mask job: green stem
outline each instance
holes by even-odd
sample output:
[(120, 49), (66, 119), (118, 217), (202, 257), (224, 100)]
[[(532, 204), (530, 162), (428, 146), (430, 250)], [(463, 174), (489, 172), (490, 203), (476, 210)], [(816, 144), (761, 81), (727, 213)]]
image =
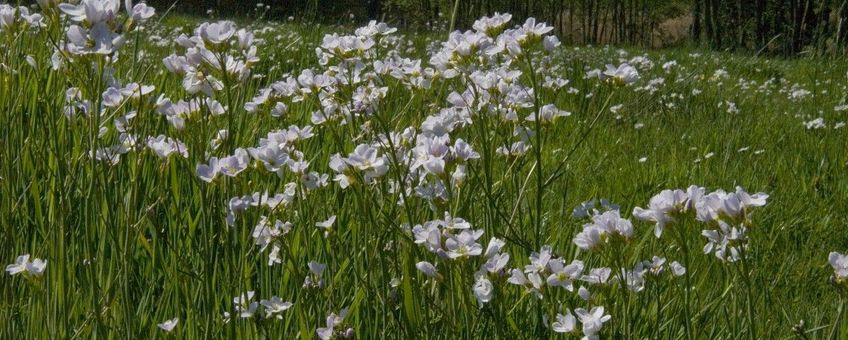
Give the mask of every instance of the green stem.
[(448, 32), (449, 36), (451, 34), (450, 33), (454, 31), (456, 18), (460, 1), (459, 0), (455, 0), (452, 12), (450, 26)]
[(684, 292), (684, 325), (686, 337), (688, 339), (693, 339), (691, 321), (691, 313), (690, 309), (691, 299), (690, 293), (691, 285), (691, 272), (688, 246), (684, 229), (679, 225), (674, 228), (678, 237), (678, 246), (680, 247), (683, 254), (683, 261), (686, 270), (684, 274), (684, 285), (685, 283)]
[(845, 299), (840, 293), (840, 300), (838, 308), (838, 312), (837, 316), (834, 320), (833, 326), (830, 333), (828, 337), (829, 340), (834, 340), (839, 339), (840, 328), (842, 321), (844, 317), (845, 305)]
[(749, 336), (752, 340), (757, 338), (756, 326), (754, 317), (753, 304), (753, 293), (750, 276), (750, 270), (749, 270), (747, 254), (745, 252), (744, 247), (740, 247), (741, 249), (743, 271), (742, 276), (745, 285), (746, 291), (746, 298), (747, 320), (749, 328)]

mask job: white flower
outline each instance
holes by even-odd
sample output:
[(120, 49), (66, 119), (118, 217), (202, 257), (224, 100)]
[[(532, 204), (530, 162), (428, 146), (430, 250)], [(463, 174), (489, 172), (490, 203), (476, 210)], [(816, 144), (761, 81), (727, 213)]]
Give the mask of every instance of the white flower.
[(199, 178), (204, 181), (208, 183), (212, 182), (219, 172), (219, 163), (218, 158), (214, 157), (209, 159), (208, 164), (198, 164), (196, 167), (196, 173)]
[(609, 235), (616, 235), (628, 240), (632, 238), (634, 232), (632, 224), (629, 220), (621, 218), (618, 210), (610, 210), (601, 214), (596, 214), (592, 216), (592, 223), (584, 225), (584, 230), (574, 238), (574, 243), (580, 248), (586, 250), (594, 248), (607, 240)]
[(558, 313), (556, 317), (556, 321), (552, 323), (552, 328), (554, 332), (561, 333), (570, 333), (576, 331), (577, 321), (575, 317), (570, 310), (566, 309), (565, 315)]
[(239, 296), (234, 298), (233, 302), (236, 312), (238, 312), (240, 317), (245, 318), (251, 318), (254, 314), (258, 307), (258, 302), (252, 301), (254, 296), (254, 291), (249, 291)]
[(25, 254), (17, 257), (14, 263), (6, 266), (6, 272), (11, 275), (15, 275), (22, 272), (26, 271), (27, 265), (28, 264), (30, 255), (29, 254)]
[(109, 87), (106, 91), (103, 92), (102, 96), (103, 100), (102, 101), (103, 105), (107, 107), (114, 108), (119, 106), (123, 100), (123, 97), (119, 89), (113, 87)]
[(596, 227), (589, 225), (590, 226), (585, 226), (583, 230), (574, 237), (573, 242), (579, 248), (585, 250), (589, 250), (594, 249), (605, 243), (602, 238), (603, 231)]
[(483, 17), (477, 20), (473, 23), (472, 27), (479, 32), (485, 33), (490, 37), (495, 38), (503, 29), (507, 23), (512, 19), (512, 15), (507, 13), (502, 14), (497, 12), (491, 17)]
[(332, 230), (333, 225), (336, 220), (336, 215), (331, 215), (328, 219), (324, 221), (318, 222), (315, 225), (316, 227), (324, 229), (324, 237), (328, 237)]
[(148, 137), (146, 145), (147, 144), (148, 148), (161, 158), (168, 158), (171, 154), (176, 152), (185, 158), (188, 158), (188, 153), (187, 146), (181, 141), (162, 135), (155, 137)]
[(12, 275), (23, 273), (34, 277), (38, 277), (42, 275), (46, 269), (47, 261), (42, 259), (36, 258), (29, 262), (30, 256), (28, 253), (17, 257), (14, 263), (6, 266), (6, 272)]
[[(551, 104), (547, 104), (542, 107), (539, 111), (540, 122), (550, 122), (560, 117), (567, 117), (571, 115), (570, 112), (558, 109), (555, 105)], [(536, 121), (536, 116), (535, 112), (524, 119), (531, 122)]]
[(324, 281), (322, 278), (323, 273), (327, 266), (326, 264), (322, 264), (314, 261), (308, 261), (308, 267), (311, 274), (307, 276), (304, 280), (303, 288), (324, 288)]
[(282, 313), (288, 309), (293, 305), (291, 302), (287, 302), (276, 296), (274, 296), (268, 300), (261, 300), (260, 303), (264, 308), (265, 313), (267, 318), (275, 317), (282, 320)]
[(484, 255), (485, 258), (491, 258), (498, 254), (503, 247), (504, 247), (506, 243), (502, 240), (492, 237), (494, 238), (491, 238)]
[(326, 317), (326, 327), (316, 329), (316, 333), (320, 339), (325, 340), (332, 339), (335, 334), (335, 328), (341, 325), (348, 312), (347, 308), (341, 310), (339, 314), (332, 313)]
[(723, 261), (735, 262), (742, 258), (741, 249), (745, 249), (747, 240), (746, 233), (747, 229), (743, 226), (736, 227), (730, 225), (722, 220), (718, 220), (719, 230), (703, 230), (702, 235), (708, 239), (708, 243), (704, 247), (704, 254), (715, 252), (715, 256)]
[(587, 289), (586, 288), (581, 286), (578, 290), (578, 296), (585, 301), (589, 301), (591, 298), (591, 292)]
[(179, 321), (179, 318), (172, 318), (174, 319), (167, 320), (161, 323), (157, 324), (157, 326), (161, 329), (166, 332), (171, 332), (177, 325)]
[(425, 261), (421, 261), (421, 262), (416, 263), (416, 268), (427, 276), (431, 278), (435, 278), (439, 275), (434, 265), (430, 263)]
[(478, 302), (478, 305), (481, 309), (484, 304), (492, 300), (494, 288), (492, 282), (484, 276), (479, 276), (475, 282), (473, 286), (473, 291), (476, 298)]
[(366, 180), (377, 178), (385, 174), (388, 170), (388, 165), (384, 156), (380, 156), (377, 149), (366, 144), (360, 144), (353, 150), (355, 151), (343, 160), (349, 165), (361, 171), (365, 172)]
[(546, 34), (552, 31), (553, 27), (549, 26), (544, 23), (537, 23), (535, 18), (529, 17), (521, 27), (526, 34), (533, 36), (541, 36)]
[(42, 275), (45, 270), (47, 265), (47, 262), (48, 261), (36, 258), (32, 262), (28, 263), (26, 267), (27, 271), (30, 275), (38, 277)]
[(202, 23), (197, 29), (197, 35), (201, 37), (204, 40), (214, 44), (220, 44), (226, 41), (234, 35), (236, 31), (234, 22), (230, 21), (221, 21), (214, 23)]
[(144, 22), (146, 21), (155, 15), (155, 8), (147, 6), (144, 2), (134, 5), (131, 10), (128, 8), (126, 9), (130, 11), (130, 15), (133, 20), (139, 22)]
[(276, 220), (273, 225), (270, 225), (268, 218), (265, 216), (261, 216), (259, 222), (254, 228), (251, 235), (254, 239), (255, 244), (260, 247), (260, 251), (264, 251), (271, 242), (276, 238), (289, 232), (291, 228), (291, 223)]
[(482, 270), (484, 270), (490, 273), (498, 273), (502, 271), (506, 266), (510, 258), (510, 254), (496, 254), (488, 258), (487, 262), (483, 264)]
[(250, 162), (250, 158), (246, 150), (238, 147), (233, 155), (223, 158), (218, 160), (218, 171), (219, 173), (229, 177), (234, 177), (247, 168)]
[(583, 335), (589, 337), (596, 335), (601, 329), (604, 323), (611, 319), (611, 315), (605, 315), (603, 306), (592, 307), (591, 311), (587, 311), (582, 308), (574, 309), (583, 326)]
[[(831, 252), (829, 255), (829, 262), (832, 267), (834, 271), (834, 275), (837, 282), (841, 282), (848, 278), (848, 255), (844, 255), (840, 253), (836, 252)], [(8, 272), (8, 266), (7, 269)]]
[(483, 230), (473, 230), (467, 229), (462, 231), (459, 235), (452, 236), (445, 241), (445, 245), (447, 249), (447, 254), (451, 259), (455, 259), (470, 256), (477, 256), (481, 254), (483, 250), (481, 245), (475, 241), (483, 234)]
[(115, 19), (120, 9), (120, 4), (118, 0), (83, 0), (76, 5), (65, 3), (59, 4), (59, 9), (69, 16), (72, 21), (81, 23), (86, 22), (91, 24), (95, 24), (107, 21), (111, 21)]
[(548, 245), (544, 245), (537, 254), (536, 252), (531, 254), (530, 259), (531, 263), (525, 266), (525, 271), (529, 273), (530, 272), (544, 272), (547, 268), (548, 264), (552, 257), (552, 248)]
[(605, 267), (601, 268), (595, 268), (591, 269), (588, 275), (584, 275), (579, 279), (583, 281), (594, 284), (605, 284), (609, 281), (612, 271), (610, 268)]
[(625, 84), (629, 84), (638, 81), (640, 77), (637, 70), (633, 67), (626, 63), (623, 63), (617, 67), (613, 65), (609, 64), (606, 65), (606, 71), (603, 72), (602, 75), (605, 79), (609, 79), (613, 81)]
[(575, 260), (570, 264), (564, 266), (561, 259), (550, 260), (549, 264), (552, 274), (547, 279), (548, 285), (562, 287), (569, 291), (573, 291), (572, 281), (581, 277), (584, 266), (583, 261)]
[(675, 276), (681, 276), (685, 274), (687, 269), (678, 262), (677, 261), (673, 261), (670, 266), (673, 274)]
[(521, 270), (517, 269), (512, 269), (510, 278), (508, 278), (507, 282), (515, 285), (524, 286), (526, 291), (535, 295), (538, 299), (542, 299), (543, 297), (541, 290), (544, 284), (542, 279), (539, 274), (535, 272), (531, 272), (525, 276), (525, 275)]
[(655, 235), (657, 238), (661, 237), (665, 226), (675, 221), (672, 215), (685, 211), (689, 200), (689, 195), (683, 191), (678, 189), (676, 190), (664, 190), (650, 199), (649, 208), (645, 209), (636, 206), (633, 211), (633, 216), (639, 220), (655, 222)]

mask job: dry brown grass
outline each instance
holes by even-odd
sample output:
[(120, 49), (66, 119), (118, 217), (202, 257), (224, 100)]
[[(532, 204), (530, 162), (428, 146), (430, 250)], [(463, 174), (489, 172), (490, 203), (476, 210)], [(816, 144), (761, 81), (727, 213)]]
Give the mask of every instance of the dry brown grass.
[[(660, 48), (677, 44), (689, 38), (689, 29), (692, 22), (692, 16), (688, 14), (677, 17), (667, 19), (659, 24), (651, 33), (650, 39), (637, 39), (654, 48)], [(563, 22), (562, 39), (567, 42), (578, 43), (584, 43), (583, 17), (578, 16), (570, 17), (567, 11), (562, 14), (564, 18)], [(602, 20), (598, 27), (599, 35), (598, 44), (609, 44), (620, 42), (612, 35), (614, 20), (607, 18)]]

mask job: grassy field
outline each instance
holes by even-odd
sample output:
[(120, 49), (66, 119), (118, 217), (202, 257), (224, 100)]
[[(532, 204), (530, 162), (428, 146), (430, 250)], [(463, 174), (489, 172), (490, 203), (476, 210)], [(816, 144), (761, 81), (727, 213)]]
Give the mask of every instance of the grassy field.
[[(0, 30), (0, 184), (0, 259), (10, 266), (0, 282), (0, 338), (410, 338), (529, 338), (599, 336), (603, 338), (848, 338), (843, 310), (848, 281), (828, 263), (829, 252), (848, 252), (848, 97), (848, 61), (812, 58), (777, 60), (685, 49), (645, 51), (607, 47), (558, 46), (540, 26), (490, 20), (486, 32), (404, 32), (373, 24), (362, 29), (273, 22), (201, 25), (202, 19), (148, 16), (142, 6), (129, 15), (78, 18), (50, 5), (39, 19), (14, 10)], [(769, 194), (765, 204), (751, 203), (734, 213), (723, 193), (717, 208), (693, 194), (660, 213), (672, 219), (657, 238), (654, 223), (632, 216), (664, 190), (690, 187)], [(704, 230), (720, 230), (719, 220), (736, 230), (722, 239), (723, 258), (705, 252)], [(605, 198), (617, 206), (598, 204), (581, 218), (581, 204)], [(605, 64), (631, 66), (604, 75)]]

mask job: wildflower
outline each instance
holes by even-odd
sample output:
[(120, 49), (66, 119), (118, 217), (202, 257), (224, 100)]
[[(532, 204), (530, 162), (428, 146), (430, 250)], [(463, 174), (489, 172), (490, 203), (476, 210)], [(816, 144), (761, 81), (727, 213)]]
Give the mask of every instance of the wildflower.
[(585, 301), (589, 301), (591, 298), (591, 292), (587, 289), (586, 288), (581, 286), (578, 290), (578, 296)]
[(529, 17), (521, 27), (524, 33), (530, 36), (541, 36), (546, 34), (552, 31), (554, 28), (544, 23), (537, 23), (535, 18)]
[(293, 304), (290, 302), (285, 302), (280, 298), (274, 295), (271, 299), (267, 300), (261, 300), (260, 303), (264, 308), (266, 318), (276, 317), (278, 319), (282, 319), (282, 315), (281, 313), (291, 308)]
[(482, 252), (482, 246), (475, 241), (483, 234), (482, 230), (464, 230), (458, 235), (449, 237), (445, 242), (448, 257), (455, 259), (470, 256), (479, 256)]
[(131, 1), (128, 0), (126, 3), (126, 8), (129, 13), (130, 19), (131, 17), (133, 21), (142, 23), (153, 17), (155, 14), (155, 8), (148, 6), (143, 2), (137, 4), (130, 9)]
[(482, 265), (481, 271), (484, 270), (489, 273), (501, 273), (506, 266), (510, 258), (510, 254), (495, 254), (490, 257), (486, 257), (489, 259)]
[(673, 261), (670, 265), (671, 270), (673, 275), (678, 277), (683, 275), (686, 273), (687, 269), (677, 261)]
[(319, 328), (315, 331), (320, 339), (324, 340), (333, 339), (336, 335), (336, 328), (341, 325), (348, 312), (347, 308), (341, 310), (339, 314), (332, 313), (326, 317), (326, 327)]
[(291, 223), (278, 220), (275, 221), (273, 225), (270, 225), (267, 216), (261, 216), (260, 221), (254, 228), (251, 235), (254, 239), (255, 244), (260, 247), (260, 251), (264, 251), (271, 242), (276, 238), (289, 232), (291, 228)]
[(556, 321), (552, 323), (552, 330), (558, 333), (571, 333), (575, 331), (577, 324), (577, 320), (570, 310), (566, 308), (565, 315), (557, 313)]
[(536, 252), (531, 254), (530, 259), (531, 263), (525, 266), (525, 272), (544, 272), (547, 268), (550, 261), (552, 257), (552, 248), (548, 245), (544, 245), (537, 254)]
[(148, 148), (161, 158), (168, 158), (171, 154), (175, 152), (188, 159), (188, 151), (186, 145), (181, 141), (167, 137), (164, 135), (160, 135), (156, 137), (148, 137), (146, 145), (147, 144)]
[(516, 269), (512, 269), (510, 278), (508, 278), (507, 282), (512, 284), (521, 286), (525, 287), (526, 292), (534, 294), (538, 299), (543, 299), (542, 290), (544, 284), (539, 274), (535, 272), (531, 272), (526, 275), (520, 270)]
[(741, 250), (747, 248), (747, 240), (746, 233), (747, 229), (743, 226), (736, 227), (720, 220), (718, 222), (719, 230), (706, 230), (702, 231), (702, 235), (708, 239), (708, 243), (704, 246), (704, 253), (707, 254), (714, 252), (716, 257), (724, 261), (735, 262), (742, 258)]
[(123, 96), (121, 94), (120, 90), (113, 87), (109, 87), (102, 95), (103, 100), (102, 101), (103, 105), (107, 107), (114, 108), (119, 106), (123, 100)]
[(326, 220), (321, 222), (317, 222), (315, 225), (316, 227), (325, 229), (324, 230), (324, 237), (328, 237), (332, 230), (333, 225), (336, 220), (336, 215), (332, 215)]
[(308, 267), (310, 271), (310, 275), (305, 277), (303, 287), (306, 288), (324, 288), (324, 281), (322, 277), (323, 273), (326, 268), (326, 264), (323, 264), (313, 261), (308, 262)]
[(583, 262), (575, 259), (571, 264), (563, 265), (563, 261), (560, 259), (556, 259), (549, 262), (550, 269), (552, 273), (547, 279), (548, 285), (562, 287), (569, 291), (573, 291), (572, 281), (581, 277), (584, 266)]
[[(829, 255), (829, 262), (832, 267), (834, 271), (834, 277), (836, 282), (839, 283), (845, 282), (848, 277), (848, 256), (837, 252), (831, 252)], [(7, 269), (8, 272), (8, 266)]]
[(179, 318), (172, 318), (174, 319), (167, 320), (161, 323), (160, 323), (156, 325), (161, 329), (166, 332), (171, 332), (177, 325), (179, 321)]
[(489, 279), (484, 276), (478, 276), (478, 277), (474, 284), (472, 289), (477, 300), (480, 308), (491, 300), (493, 296), (494, 287), (492, 283)]
[[(571, 115), (571, 113), (567, 111), (561, 110), (552, 104), (548, 104), (539, 109), (539, 117), (541, 117), (540, 121), (545, 123), (550, 122), (560, 117), (567, 117)], [(536, 115), (537, 114), (533, 113), (524, 119), (527, 121), (532, 122), (536, 120)]]
[(484, 254), (484, 258), (491, 258), (497, 255), (505, 245), (506, 243), (502, 240), (493, 237), (491, 238)]
[(430, 278), (437, 278), (439, 274), (438, 273), (434, 265), (430, 263), (425, 261), (421, 261), (421, 262), (416, 263), (416, 268)]
[(678, 189), (676, 190), (664, 190), (650, 199), (649, 208), (645, 209), (638, 207), (634, 208), (633, 212), (633, 216), (638, 219), (644, 221), (650, 221), (655, 223), (655, 235), (657, 238), (661, 237), (665, 226), (675, 221), (673, 216), (684, 211), (689, 200), (687, 193)]
[(584, 275), (579, 279), (582, 281), (593, 284), (605, 284), (609, 281), (612, 271), (610, 268), (603, 267), (605, 268), (595, 268), (591, 269), (588, 275)]
[(601, 214), (592, 215), (592, 223), (584, 225), (584, 229), (576, 235), (573, 241), (580, 249), (587, 250), (596, 249), (609, 241), (610, 237), (615, 236), (625, 240), (631, 239), (634, 233), (632, 224), (629, 220), (620, 218), (618, 210), (611, 210)]
[(611, 319), (611, 315), (604, 315), (604, 306), (597, 306), (588, 311), (582, 308), (574, 309), (583, 327), (583, 333), (585, 337), (591, 337), (596, 335), (601, 329), (604, 323)]
[(31, 262), (27, 264), (26, 268), (28, 273), (33, 276), (38, 277), (43, 274), (47, 266), (47, 262), (48, 261), (36, 258)]
[(254, 291), (249, 291), (238, 296), (233, 299), (233, 303), (235, 307), (235, 311), (238, 313), (241, 318), (251, 318), (254, 314), (258, 307), (258, 302), (252, 301), (254, 296)]
[(426, 223), (423, 225), (416, 225), (412, 230), (415, 240), (413, 241), (417, 244), (422, 244), (426, 247), (428, 251), (437, 252), (442, 250), (441, 241), (441, 232), (436, 223)]
[[(709, 194), (705, 195), (694, 204), (697, 211), (697, 220), (704, 222), (711, 222), (716, 221), (722, 218), (727, 218), (736, 221), (747, 217), (752, 208), (757, 207), (761, 207), (765, 205), (769, 196), (764, 193), (749, 194), (740, 187), (737, 187), (735, 192), (728, 193), (722, 190), (718, 190)], [(742, 221), (747, 223), (749, 221)]]
[(209, 159), (208, 164), (198, 164), (196, 167), (196, 173), (199, 178), (204, 181), (208, 183), (212, 182), (219, 172), (219, 163), (218, 158), (214, 157)]
[(202, 23), (197, 29), (198, 36), (202, 38), (202, 39), (215, 45), (220, 44), (226, 41), (236, 33), (235, 24), (231, 21), (222, 21), (214, 23)]
[(6, 266), (6, 272), (13, 275), (26, 271), (27, 265), (28, 264), (30, 255), (26, 254), (17, 257), (14, 263)]
[(6, 272), (11, 275), (15, 275), (20, 273), (24, 273), (33, 277), (40, 277), (46, 269), (47, 261), (37, 258), (30, 261), (30, 254), (25, 254), (17, 257), (14, 263), (6, 266)]
[(354, 149), (356, 150), (343, 160), (352, 167), (364, 172), (367, 179), (376, 178), (385, 174), (388, 170), (388, 166), (385, 158), (378, 155), (377, 149), (365, 144), (360, 144)]
[(493, 16), (489, 17), (483, 17), (477, 20), (473, 23), (472, 27), (479, 32), (484, 33), (490, 37), (495, 38), (502, 32), (506, 25), (511, 19), (513, 15), (506, 13), (503, 14), (496, 12)]
[(626, 63), (623, 63), (617, 67), (613, 65), (609, 64), (606, 65), (606, 70), (601, 74), (602, 78), (617, 84), (625, 84), (623, 85), (634, 83), (640, 79), (638, 72), (635, 68)]
[(59, 9), (66, 14), (72, 21), (81, 23), (85, 22), (93, 24), (114, 20), (119, 12), (120, 4), (118, 0), (83, 0), (76, 4), (63, 3), (59, 4)]
[(448, 229), (463, 230), (471, 228), (471, 224), (461, 218), (457, 217), (455, 218), (451, 216), (449, 212), (446, 211), (444, 220), (437, 221), (440, 225)]

